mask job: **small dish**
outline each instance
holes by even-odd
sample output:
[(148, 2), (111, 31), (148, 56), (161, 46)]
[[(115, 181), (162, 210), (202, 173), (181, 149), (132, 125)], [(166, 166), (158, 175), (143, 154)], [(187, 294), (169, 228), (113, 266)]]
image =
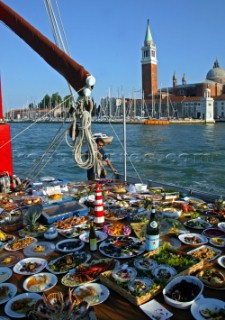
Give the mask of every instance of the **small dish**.
[(74, 294), (79, 298), (80, 298), (85, 301), (91, 306), (97, 305), (103, 303), (108, 298), (110, 293), (107, 287), (101, 284), (95, 283), (91, 283), (93, 284), (86, 284), (78, 287), (73, 290), (73, 294)]
[(24, 255), (30, 257), (34, 257), (45, 256), (51, 254), (55, 249), (55, 244), (51, 242), (45, 241), (41, 241), (39, 242), (33, 243), (27, 247), (23, 250)]
[(202, 245), (202, 246), (195, 249), (187, 252), (187, 254), (189, 254), (193, 256), (194, 258), (198, 258), (205, 261), (209, 262), (212, 261), (218, 257), (222, 252), (221, 250), (214, 248), (210, 246)]
[[(10, 317), (15, 318), (22, 318), (26, 317), (26, 312), (32, 309), (36, 302), (36, 301), (41, 300), (42, 300), (42, 296), (36, 293), (24, 293), (15, 296), (7, 302), (4, 308), (5, 313)], [(18, 310), (19, 311), (13, 310), (13, 303), (17, 301), (21, 301), (21, 304), (24, 300), (23, 306), (22, 304), (22, 309)]]
[(217, 259), (218, 264), (222, 267), (225, 268), (225, 255), (221, 256)]
[(138, 277), (132, 281), (128, 283), (128, 289), (132, 292), (139, 295), (148, 292), (150, 290), (154, 283), (155, 282), (151, 279), (146, 277)]
[(85, 243), (79, 239), (66, 239), (68, 240), (63, 240), (58, 242), (56, 245), (56, 249), (61, 252), (67, 253), (79, 250), (84, 247)]
[(225, 231), (220, 230), (222, 229), (214, 228), (207, 228), (209, 229), (205, 229), (202, 233), (204, 235), (209, 238), (218, 237), (225, 237)]
[(123, 265), (119, 268), (115, 269), (114, 270), (112, 273), (112, 277), (117, 281), (124, 282), (128, 282), (134, 280), (137, 274), (137, 271), (134, 269), (136, 268), (128, 267), (128, 265)]
[[(193, 304), (191, 306), (191, 310), (192, 316), (196, 319), (201, 320), (210, 319), (208, 318), (213, 319), (210, 315), (210, 312), (216, 313), (221, 312), (222, 309), (223, 315), (221, 315), (220, 319), (224, 319), (225, 307), (224, 301), (222, 301), (218, 299), (205, 298), (201, 297), (201, 299), (195, 300)], [(213, 318), (216, 319), (216, 317)]]
[(189, 233), (185, 234), (182, 234), (178, 236), (179, 240), (183, 242), (184, 244), (192, 246), (202, 245), (207, 243), (208, 241), (207, 237), (204, 236), (200, 234), (194, 233)]
[(137, 269), (144, 270), (150, 270), (156, 267), (157, 266), (157, 262), (154, 260), (150, 258), (140, 257), (141, 258), (136, 258), (134, 261), (134, 265)]
[(177, 274), (177, 271), (172, 267), (168, 265), (159, 265), (151, 271), (154, 277), (161, 281), (161, 280), (168, 281), (174, 276)]
[(225, 238), (213, 237), (215, 238), (210, 238), (209, 241), (209, 243), (217, 247), (224, 247), (225, 245)]
[(12, 270), (10, 268), (6, 267), (0, 267), (0, 283), (7, 281), (12, 275)]
[(8, 283), (4, 283), (0, 284), (0, 290), (1, 292), (1, 288), (5, 289), (7, 290), (5, 296), (2, 296), (0, 299), (0, 304), (2, 304), (13, 298), (16, 294), (17, 292), (17, 288), (14, 284)]
[(47, 260), (39, 258), (35, 258), (31, 257), (33, 258), (26, 258), (20, 261), (14, 266), (13, 271), (18, 274), (27, 275), (29, 275), (41, 272), (46, 266), (47, 264)]

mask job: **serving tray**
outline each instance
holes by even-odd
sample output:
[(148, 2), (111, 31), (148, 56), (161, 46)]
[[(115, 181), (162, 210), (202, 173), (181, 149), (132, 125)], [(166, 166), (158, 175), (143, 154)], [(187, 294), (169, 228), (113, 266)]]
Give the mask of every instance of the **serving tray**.
[[(162, 291), (162, 290), (169, 281), (171, 281), (171, 277), (168, 281), (162, 282), (157, 281), (153, 276), (152, 279), (154, 280), (154, 284), (149, 291), (144, 294), (140, 296), (135, 295), (120, 283), (114, 280), (112, 276), (112, 271), (106, 271), (100, 274), (100, 281), (109, 288), (113, 289), (115, 291), (130, 302), (135, 305), (140, 305), (150, 300)], [(178, 267), (173, 266), (178, 272), (175, 277), (182, 275), (189, 275), (195, 272), (203, 269), (204, 263), (203, 261), (196, 262), (196, 259), (191, 260), (192, 265), (185, 269)], [(178, 255), (182, 254), (183, 257), (187, 257), (187, 254), (178, 250), (173, 249), (166, 247), (161, 247), (153, 251), (145, 254), (142, 256), (148, 258), (156, 259), (156, 255), (165, 250), (169, 253), (174, 253)]]

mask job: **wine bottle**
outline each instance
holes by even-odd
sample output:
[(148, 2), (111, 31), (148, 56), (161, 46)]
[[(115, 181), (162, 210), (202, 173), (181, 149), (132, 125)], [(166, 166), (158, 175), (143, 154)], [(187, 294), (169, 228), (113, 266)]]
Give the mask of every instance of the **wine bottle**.
[(155, 215), (156, 211), (154, 204), (153, 204), (150, 216), (149, 221), (147, 225), (146, 233), (146, 237), (145, 250), (148, 251), (152, 251), (158, 248), (159, 246), (159, 226)]
[(97, 239), (94, 226), (94, 221), (91, 221), (90, 224), (89, 239), (89, 244), (91, 253), (92, 252), (97, 251)]

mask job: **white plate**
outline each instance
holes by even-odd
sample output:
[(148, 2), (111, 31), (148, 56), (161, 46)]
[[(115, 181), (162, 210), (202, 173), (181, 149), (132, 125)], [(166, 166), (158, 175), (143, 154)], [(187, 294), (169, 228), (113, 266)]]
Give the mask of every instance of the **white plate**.
[(66, 239), (68, 240), (63, 240), (58, 242), (56, 245), (56, 249), (61, 252), (67, 253), (79, 250), (84, 247), (85, 243), (79, 239)]
[[(66, 273), (70, 270), (76, 267), (80, 264), (82, 263), (86, 263), (91, 259), (91, 255), (86, 252), (82, 251), (78, 251), (80, 252), (76, 252), (70, 253), (61, 257), (51, 260), (46, 267), (47, 270), (54, 274), (61, 274)], [(65, 264), (64, 262), (69, 255), (69, 257), (71, 256), (73, 260), (72, 264), (66, 265), (66, 268), (63, 269), (62, 265)], [(55, 266), (53, 269), (52, 266)]]
[(6, 267), (0, 267), (0, 283), (1, 283), (8, 280), (12, 275), (12, 270), (10, 268)]
[(137, 274), (136, 268), (128, 267), (128, 265), (122, 265), (122, 266), (116, 269), (112, 272), (112, 276), (115, 280), (123, 282), (127, 282), (132, 281), (136, 278)]
[(157, 262), (150, 258), (140, 257), (141, 258), (136, 258), (134, 261), (134, 265), (137, 269), (144, 270), (150, 270), (156, 267), (157, 266)]
[[(48, 255), (54, 251), (55, 250), (55, 246), (54, 243), (45, 241), (39, 241), (41, 242), (34, 243), (24, 249), (23, 252), (25, 256), (34, 257), (44, 256)], [(37, 246), (42, 247), (43, 247), (44, 251), (35, 251), (37, 250)]]
[[(7, 244), (4, 249), (8, 251), (17, 251), (25, 248), (26, 247), (30, 246), (33, 243), (37, 242), (37, 239), (32, 237), (24, 237), (26, 238), (19, 239), (10, 244)], [(21, 244), (16, 248), (12, 248), (10, 247), (13, 243), (17, 242), (19, 243), (17, 244)], [(29, 238), (33, 241), (31, 243), (27, 244), (24, 243), (26, 242), (22, 242), (26, 239)]]
[(88, 302), (90, 306), (92, 306), (100, 304), (104, 302), (108, 298), (110, 293), (107, 287), (101, 284), (93, 283), (91, 284), (89, 284), (83, 285), (75, 289), (74, 289), (73, 293), (78, 295), (83, 293), (87, 288), (93, 288), (93, 289), (96, 293), (96, 295), (88, 295), (83, 298), (83, 300)]
[[(200, 234), (194, 233), (189, 233), (185, 234), (182, 234), (178, 236), (179, 240), (183, 242), (184, 244), (192, 246), (196, 246), (206, 244), (208, 241), (207, 237), (204, 236)], [(192, 243), (192, 241), (193, 237), (198, 239), (199, 242), (197, 243)]]
[[(205, 248), (213, 250), (215, 253), (215, 254), (212, 258), (208, 259), (201, 259), (203, 260), (208, 262), (212, 261), (218, 257), (221, 253), (222, 251), (218, 249), (214, 248), (210, 246), (202, 245), (202, 246), (195, 249), (187, 252), (187, 254), (191, 254), (195, 252), (199, 251)], [(202, 258), (198, 258), (200, 259)]]
[[(49, 290), (54, 287), (57, 283), (58, 279), (57, 276), (51, 273), (39, 273), (34, 275), (33, 275), (29, 277), (25, 280), (23, 284), (23, 288), (27, 291), (39, 293), (37, 292), (43, 292)], [(29, 287), (28, 289), (28, 282), (29, 282), (31, 278), (41, 279), (44, 275), (45, 277), (46, 275), (47, 279), (46, 283), (44, 283), (37, 287), (33, 288)]]
[(158, 279), (162, 280), (166, 280), (167, 281), (171, 278), (177, 274), (177, 271), (172, 267), (168, 265), (164, 265), (162, 264), (160, 265), (159, 265), (155, 268), (152, 271), (153, 276)]
[[(97, 239), (97, 242), (100, 242), (106, 239), (108, 236), (105, 232), (97, 231), (95, 231)], [(89, 232), (86, 232), (84, 233), (79, 236), (80, 240), (84, 241), (85, 243), (89, 243)]]
[(222, 267), (225, 268), (225, 255), (222, 256), (217, 259), (218, 264)]
[(200, 199), (195, 197), (190, 197), (192, 196), (188, 197), (189, 196), (183, 198), (183, 199), (188, 202), (194, 205), (206, 204), (204, 203), (206, 202)]
[[(217, 299), (205, 298), (200, 298), (192, 304), (191, 309), (192, 316), (197, 320), (206, 320), (207, 318), (202, 316), (201, 314), (201, 310), (208, 309), (212, 310), (225, 309), (225, 302), (222, 301)], [(209, 317), (208, 318), (209, 320)]]
[[(225, 238), (221, 238), (215, 237), (213, 238), (211, 238), (209, 239), (209, 243), (217, 247), (224, 247), (225, 245)], [(217, 240), (222, 242), (221, 243), (217, 243), (214, 239), (219, 239)]]
[(225, 231), (225, 222), (221, 222), (219, 223), (218, 224), (218, 228), (222, 230), (223, 231)]
[(42, 296), (36, 293), (24, 293), (15, 296), (6, 303), (4, 310), (7, 315), (14, 318), (23, 318), (25, 317), (25, 313), (20, 313), (16, 312), (11, 309), (11, 306), (14, 301), (20, 300), (26, 298), (30, 298), (36, 301), (41, 299), (42, 301)]
[[(155, 282), (151, 279), (146, 277), (138, 277), (132, 281), (129, 284), (128, 282), (128, 287), (131, 292), (139, 292), (140, 294), (148, 292), (154, 283)], [(140, 288), (138, 291), (138, 284), (140, 284)]]
[(164, 208), (161, 212), (164, 218), (165, 217), (172, 218), (176, 219), (180, 217), (182, 213), (182, 210), (178, 210), (171, 208)]
[(17, 290), (17, 288), (14, 284), (8, 283), (2, 283), (1, 285), (0, 283), (0, 288), (3, 287), (8, 287), (9, 291), (8, 290), (8, 294), (5, 298), (1, 299), (0, 300), (0, 304), (2, 304), (13, 298), (16, 294)]
[[(131, 237), (115, 237), (106, 240), (100, 243), (99, 248), (99, 250), (102, 254), (111, 258), (118, 258), (122, 259), (131, 258), (138, 255), (142, 254), (145, 250), (145, 243), (143, 242), (139, 239)], [(118, 246), (117, 244), (123, 242), (127, 245), (124, 246)], [(125, 248), (126, 246), (126, 249), (122, 249)]]
[[(31, 257), (33, 258), (27, 258), (20, 261), (14, 266), (13, 271), (18, 274), (26, 275), (30, 275), (41, 272), (46, 266), (47, 264), (47, 260), (39, 258), (35, 258)], [(32, 273), (30, 270), (30, 272), (25, 270), (23, 272), (22, 270), (27, 263), (37, 263), (37, 266)]]
[(208, 228), (212, 226), (213, 225), (199, 218), (195, 218), (197, 219), (192, 219), (184, 222), (183, 224), (187, 227), (195, 229), (202, 230)]

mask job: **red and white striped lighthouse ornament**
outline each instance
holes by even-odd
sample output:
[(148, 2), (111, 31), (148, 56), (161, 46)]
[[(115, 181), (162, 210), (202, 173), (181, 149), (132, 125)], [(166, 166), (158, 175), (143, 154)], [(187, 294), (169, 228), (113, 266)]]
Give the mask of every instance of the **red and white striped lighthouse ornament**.
[(95, 186), (95, 199), (94, 216), (94, 221), (96, 225), (103, 225), (105, 221), (104, 212), (103, 200), (102, 193), (102, 189), (100, 184), (98, 182)]

